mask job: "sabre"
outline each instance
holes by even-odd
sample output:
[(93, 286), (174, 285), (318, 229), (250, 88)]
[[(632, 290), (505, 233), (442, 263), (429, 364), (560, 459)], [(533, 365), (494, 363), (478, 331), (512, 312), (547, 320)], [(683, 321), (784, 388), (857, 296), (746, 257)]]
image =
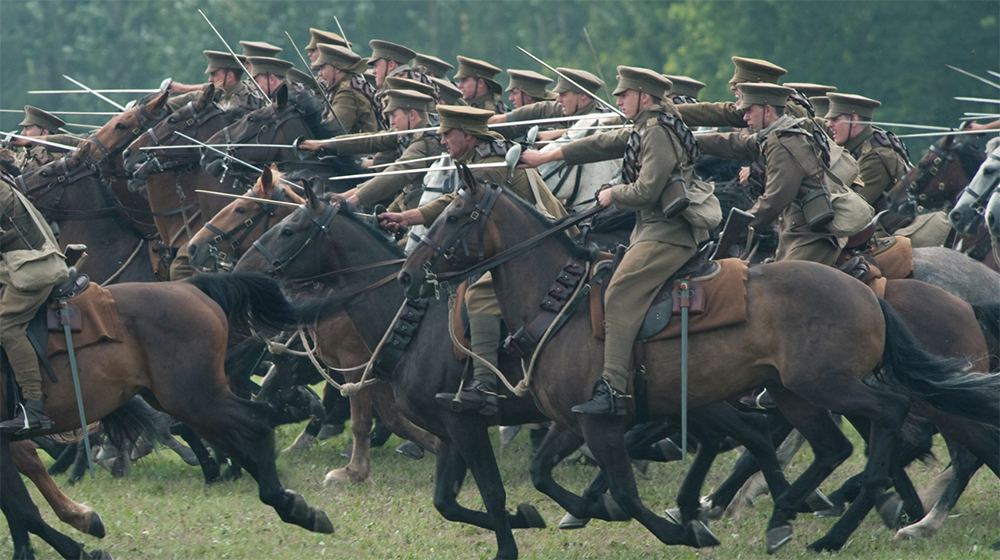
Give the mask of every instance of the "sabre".
[(289, 202), (272, 200), (266, 200), (256, 197), (252, 197), (244, 195), (239, 195), (214, 191), (196, 189), (195, 192), (202, 194), (214, 195), (229, 198), (249, 200), (263, 204), (274, 204), (299, 208), (301, 204)]
[(527, 55), (553, 72), (561, 78), (564, 79), (576, 87), (625, 120), (628, 120), (622, 112), (615, 106), (595, 95), (561, 72), (521, 47), (517, 46), (519, 50)]
[(921, 133), (913, 134), (897, 135), (898, 138), (934, 137), (939, 136), (962, 135), (967, 135), (974, 134), (983, 135), (998, 132), (995, 130), (954, 130), (956, 131)]
[(978, 76), (972, 73), (950, 65), (946, 65), (947, 67), (960, 73), (973, 78), (996, 88), (1000, 90), (1000, 85), (992, 82), (984, 78)]
[(161, 90), (149, 89), (101, 89), (99, 90), (40, 90), (28, 91), (29, 94), (71, 94), (96, 93), (143, 93), (141, 94), (156, 93)]
[[(178, 135), (201, 146), (213, 151), (223, 156), (224, 157), (243, 165), (258, 173), (263, 173), (263, 169), (252, 165), (231, 155), (221, 151), (207, 144), (205, 144), (197, 140), (178, 131), (174, 131), (174, 134)], [(281, 177), (281, 181), (301, 191), (304, 188)]]
[(603, 82), (602, 86), (609, 101), (612, 97), (612, 96), (605, 80), (600, 63), (593, 45), (585, 26), (583, 30), (586, 40), (594, 58), (597, 71), (599, 77)]
[(857, 125), (873, 125), (888, 126), (904, 128), (947, 131), (955, 130), (954, 128), (924, 125), (915, 125), (887, 122), (871, 121), (854, 121), (850, 124)]
[(398, 164), (405, 163), (415, 162), (430, 161), (442, 159), (449, 156), (445, 155), (432, 156), (428, 157), (399, 160), (393, 162), (381, 164), (373, 165), (369, 166), (369, 170), (370, 169), (382, 168)]
[(48, 146), (71, 152), (78, 150), (77, 147), (60, 144), (40, 139), (36, 137), (29, 137), (11, 133), (3, 132), (1, 133), (9, 138), (16, 138), (39, 144)]
[(229, 52), (240, 66), (260, 93), (267, 105), (271, 105), (271, 101), (260, 85), (256, 81), (226, 41), (221, 34), (215, 27), (203, 12), (199, 9), (198, 11), (203, 17), (223, 43)]
[[(286, 30), (285, 32), (286, 36), (289, 40), (305, 67), (308, 74), (311, 78), (318, 91), (323, 92), (323, 90), (312, 71), (311, 66), (306, 60), (290, 35)], [(321, 94), (322, 97), (326, 103), (329, 110), (340, 127), (347, 133), (348, 131), (343, 125), (336, 113), (329, 98), (326, 94)]]
[[(47, 111), (50, 113), (57, 115), (72, 115), (76, 116), (85, 115), (108, 116), (116, 116), (122, 114), (119, 112), (85, 112), (63, 111)], [(0, 113), (23, 113), (23, 110), (7, 109), (0, 109)]]
[(152, 146), (140, 147), (140, 151), (154, 151), (163, 150), (186, 149), (205, 147), (252, 147), (275, 148), (294, 148), (294, 145), (264, 144), (200, 144), (196, 145), (180, 145)]
[(987, 73), (995, 77), (1000, 78), (1000, 73), (999, 73), (992, 71), (987, 70)]
[(971, 102), (989, 103), (996, 104), (1000, 104), (1000, 99), (988, 99), (984, 98), (964, 97), (954, 97), (955, 100)]
[(987, 118), (996, 118), (1000, 117), (1000, 113), (996, 114), (978, 113), (965, 113), (970, 116), (962, 117), (958, 120), (965, 121), (979, 120)]
[(334, 18), (341, 36), (347, 44), (348, 49), (351, 50), (351, 44), (348, 40), (340, 23), (338, 17), (334, 14)]
[[(366, 178), (414, 173), (457, 170), (458, 166), (444, 166), (437, 168), (428, 168), (425, 170), (403, 170), (387, 171), (375, 173), (368, 173), (330, 177), (329, 180), (342, 180)], [(471, 169), (488, 168), (496, 168), (507, 167), (507, 164), (503, 162), (496, 163), (472, 164), (466, 166)]]
[(96, 96), (101, 99), (111, 104), (119, 109), (123, 112), (125, 112), (126, 108), (120, 104), (101, 94), (81, 83), (68, 76), (63, 75), (64, 78), (70, 81), (76, 85), (82, 88)]

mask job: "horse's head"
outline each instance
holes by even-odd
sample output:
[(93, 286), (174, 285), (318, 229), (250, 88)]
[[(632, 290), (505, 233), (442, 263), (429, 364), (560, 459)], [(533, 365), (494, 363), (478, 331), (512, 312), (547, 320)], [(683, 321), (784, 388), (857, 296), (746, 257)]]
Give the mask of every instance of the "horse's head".
[[(302, 205), (307, 201), (295, 193), (292, 187), (280, 181), (282, 177), (276, 166), (265, 167), (258, 181), (245, 195), (256, 200), (237, 199), (226, 206), (209, 221), (194, 236), (189, 247), (191, 265), (201, 269), (213, 269), (217, 266), (231, 268), (253, 243), (271, 228), (272, 224), (283, 219), (294, 211), (295, 207), (289, 204)], [(268, 201), (284, 202), (288, 204), (269, 204)]]
[(213, 84), (207, 84), (199, 98), (179, 109), (160, 121), (133, 141), (123, 153), (125, 171), (131, 175), (128, 189), (134, 192), (139, 190), (150, 175), (191, 165), (198, 165), (201, 156), (199, 148), (192, 148), (188, 150), (142, 150), (141, 148), (190, 143), (174, 133), (179, 132), (202, 141), (228, 124), (224, 112), (214, 101), (216, 90)]
[(102, 201), (103, 197), (96, 194), (96, 190), (80, 186), (85, 183), (95, 186), (102, 185), (100, 168), (94, 155), (95, 149), (92, 143), (85, 141), (79, 144), (76, 151), (65, 157), (28, 171), (17, 177), (14, 182), (24, 195), (50, 220), (60, 220), (78, 211), (82, 212), (94, 208), (95, 201)]
[[(101, 162), (114, 171), (119, 171), (115, 161), (121, 154), (122, 150), (155, 124), (167, 114), (167, 105), (168, 93), (164, 91), (145, 104), (137, 104), (132, 108), (114, 117), (89, 138), (101, 153)], [(121, 178), (125, 178), (123, 172)]]
[[(991, 153), (975, 174), (955, 206), (949, 213), (949, 219), (957, 231), (967, 233), (975, 233), (978, 229), (988, 202), (991, 208), (996, 208), (998, 204), (991, 198), (1000, 180), (1000, 146)], [(1000, 215), (994, 216), (992, 211), (988, 211), (985, 217), (992, 233), (995, 229), (1000, 232), (1000, 224), (997, 220)]]
[(916, 166), (900, 179), (886, 194), (889, 209), (906, 215), (914, 215), (944, 209), (950, 206), (974, 173), (974, 167), (983, 161), (976, 153), (979, 152), (978, 144), (973, 140), (966, 139), (958, 140), (952, 135), (947, 135), (931, 146), (918, 162)]
[[(290, 97), (287, 85), (282, 84), (276, 92), (274, 102), (250, 113), (240, 120), (214, 134), (204, 142), (211, 145), (224, 144), (230, 147), (220, 150), (248, 163), (268, 163), (293, 160), (296, 156), (290, 144), (300, 136), (313, 137), (307, 121), (307, 112), (300, 107), (299, 101), (311, 95), (304, 90), (298, 90), (295, 98)], [(229, 166), (243, 167), (236, 163), (227, 161), (218, 151), (207, 150), (202, 157), (201, 164), (212, 176), (221, 177)], [(247, 146), (235, 146), (239, 144), (251, 144)]]
[(500, 250), (496, 226), (492, 223), (494, 207), (503, 200), (503, 189), (495, 185), (485, 185), (478, 182), (464, 166), (458, 171), (465, 185), (457, 191), (457, 196), (427, 230), (420, 243), (410, 254), (398, 278), (410, 300), (429, 296), (441, 273), (459, 271), (476, 265)]

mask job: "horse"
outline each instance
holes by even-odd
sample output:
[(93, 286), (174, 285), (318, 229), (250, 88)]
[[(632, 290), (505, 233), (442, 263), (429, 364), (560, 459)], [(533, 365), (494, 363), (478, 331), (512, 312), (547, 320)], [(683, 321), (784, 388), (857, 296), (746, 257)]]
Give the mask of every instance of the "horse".
[[(568, 166), (564, 161), (560, 160), (541, 165), (537, 170), (554, 196), (560, 199), (569, 212), (580, 211), (589, 205), (602, 185), (612, 181), (616, 173), (620, 173), (621, 165), (613, 160), (573, 166)], [(540, 151), (547, 152), (555, 150), (564, 143), (591, 136), (597, 132), (596, 126), (600, 125), (600, 117), (592, 119), (584, 119), (573, 123), (560, 138), (544, 146)]]
[[(227, 387), (223, 363), (230, 328), (245, 329), (252, 323), (256, 328), (283, 328), (294, 321), (291, 308), (273, 281), (257, 274), (224, 275), (208, 275), (183, 282), (114, 284), (108, 288), (114, 298), (124, 334), (121, 342), (104, 342), (77, 349), (76, 358), (87, 421), (93, 422), (109, 414), (138, 393), (156, 407), (185, 422), (204, 438), (228, 451), (259, 482), (259, 500), (274, 508), (282, 520), (318, 533), (332, 533), (334, 528), (324, 512), (308, 505), (301, 496), (282, 487), (275, 466), (274, 432), (268, 405), (239, 399)], [(10, 459), (8, 434), (0, 440), (0, 503), (9, 525), (40, 536), (66, 558), (91, 557), (81, 545), (55, 531), (41, 519)], [(62, 383), (53, 383), (43, 377), (43, 391), (47, 396), (47, 407), (54, 424), (51, 430), (33, 435), (64, 432), (80, 428), (80, 419), (69, 373), (68, 356), (58, 354), (51, 363)], [(8, 417), (6, 399), (2, 399), (4, 414)]]
[[(193, 238), (189, 250), (192, 265), (203, 270), (213, 268), (218, 262), (231, 269), (250, 246), (275, 224), (293, 211), (291, 206), (266, 203), (271, 200), (302, 204), (307, 202), (281, 181), (281, 173), (273, 166), (264, 168), (259, 180), (245, 195), (259, 200), (234, 200), (213, 217)], [(370, 432), (373, 405), (391, 431), (418, 444), (422, 448), (435, 453), (438, 446), (437, 438), (412, 425), (402, 414), (393, 399), (390, 387), (382, 384), (351, 396), (351, 410), (353, 445), (350, 461), (345, 467), (332, 470), (325, 476), (324, 483), (343, 482), (361, 483), (370, 476)], [(349, 382), (357, 382), (360, 378), (359, 365), (363, 367), (371, 356), (346, 315), (342, 313), (314, 325), (317, 342), (316, 353), (321, 362), (343, 371), (345, 379)], [(324, 386), (324, 401), (328, 400), (329, 385)], [(218, 248), (221, 243), (228, 245), (224, 253)]]
[[(720, 401), (763, 384), (774, 388), (777, 406), (814, 447), (815, 461), (787, 492), (777, 496), (767, 536), (788, 540), (796, 506), (851, 453), (851, 445), (830, 418), (827, 410), (856, 414), (872, 422), (871, 449), (862, 493), (827, 536), (809, 546), (817, 550), (838, 550), (887, 487), (892, 452), (911, 403), (909, 397), (863, 381), (873, 371), (888, 384), (911, 390), (914, 383), (939, 390), (968, 383), (981, 387), (956, 401), (936, 400), (934, 404), (964, 415), (975, 409), (975, 419), (1000, 418), (1000, 408), (981, 388), (994, 388), (994, 377), (966, 373), (965, 361), (940, 358), (924, 351), (895, 311), (862, 284), (829, 267), (807, 262), (785, 261), (749, 270), (746, 324), (690, 335), (689, 385), (698, 389), (689, 397), (691, 407)], [(639, 499), (622, 435), (629, 418), (571, 414), (570, 407), (589, 399), (591, 385), (600, 376), (603, 346), (592, 337), (591, 317), (581, 312), (568, 319), (537, 358), (538, 370), (528, 386), (548, 416), (585, 439), (608, 480), (613, 500), (666, 544), (685, 544), (685, 529), (650, 512)], [(460, 243), (473, 255), (494, 256), (545, 231), (553, 224), (499, 187), (466, 181), (466, 189), (429, 229), (424, 242), (409, 257), (398, 278), (411, 298), (427, 294), (439, 274), (475, 266), (477, 259), (455, 250)], [(550, 236), (512, 258), (510, 254), (493, 269), (495, 290), (508, 327), (515, 331), (533, 317), (544, 294), (567, 260), (593, 258), (563, 236)], [(678, 340), (647, 345), (647, 394), (652, 418), (676, 417), (679, 410)]]

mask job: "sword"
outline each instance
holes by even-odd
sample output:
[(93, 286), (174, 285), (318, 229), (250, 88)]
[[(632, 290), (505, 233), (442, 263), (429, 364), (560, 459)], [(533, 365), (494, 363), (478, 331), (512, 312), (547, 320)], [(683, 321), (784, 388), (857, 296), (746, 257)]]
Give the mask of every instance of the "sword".
[(271, 101), (267, 94), (263, 90), (234, 52), (218, 30), (215, 27), (203, 12), (199, 9), (198, 11), (220, 39), (234, 59), (237, 62), (248, 77), (250, 82), (252, 82), (262, 96), (265, 102), (265, 104), (270, 105)]
[(955, 100), (971, 102), (988, 103), (996, 104), (1000, 104), (1000, 99), (975, 98), (973, 97), (961, 97), (958, 96), (954, 97)]
[[(252, 165), (229, 154), (221, 151), (210, 145), (201, 142), (178, 131), (174, 131), (174, 134), (178, 135), (190, 141), (194, 142), (199, 146), (204, 147), (217, 153), (224, 157), (243, 165), (258, 173), (263, 173), (263, 169)], [(304, 188), (281, 177), (281, 181), (301, 191)], [(184, 146), (187, 147), (195, 147), (193, 146)]]
[(352, 51), (351, 44), (348, 40), (340, 23), (336, 15), (334, 15), (334, 18), (341, 36), (347, 44), (347, 48)]
[(612, 97), (612, 96), (605, 80), (599, 60), (586, 28), (584, 26), (583, 30), (586, 40), (594, 58), (597, 71), (599, 77), (603, 82), (602, 86), (609, 101)]
[(573, 85), (625, 120), (628, 120), (622, 112), (617, 107), (593, 94), (570, 78), (550, 65), (546, 63), (520, 46), (516, 47), (524, 53), (553, 72), (561, 78), (566, 80)]
[(987, 73), (995, 77), (1000, 78), (1000, 73), (999, 73), (992, 71), (987, 70)]
[(898, 138), (934, 137), (940, 136), (959, 135), (967, 135), (974, 134), (983, 135), (998, 132), (995, 130), (953, 130), (955, 131), (943, 132), (934, 132), (913, 134), (897, 135)]
[(412, 162), (430, 161), (442, 159), (449, 156), (446, 154), (441, 155), (419, 158), (407, 159), (403, 160), (403, 159), (388, 163), (373, 165), (369, 166), (369, 170), (370, 169), (382, 168), (398, 164)]
[(972, 73), (950, 65), (946, 65), (947, 67), (960, 73), (992, 86), (996, 88), (1000, 89), (1000, 85), (992, 82), (984, 78), (978, 76)]
[(72, 94), (95, 93), (140, 93), (145, 94), (152, 93), (156, 93), (160, 91), (155, 89), (101, 89), (97, 90), (40, 90), (28, 91), (29, 94)]
[[(443, 167), (412, 170), (404, 170), (386, 171), (374, 173), (366, 173), (351, 175), (329, 177), (330, 180), (342, 180), (366, 178), (414, 173), (445, 171), (456, 170), (459, 166), (441, 166)], [(488, 168), (496, 168), (507, 167), (506, 162), (496, 162), (498, 163), (470, 164), (466, 166), (471, 169)]]
[(190, 149), (204, 147), (247, 147), (270, 148), (294, 148), (294, 145), (266, 144), (206, 144), (202, 143), (197, 145), (180, 145), (152, 146), (140, 147), (140, 151), (154, 151), (163, 150), (186, 149)]
[(963, 121), (980, 120), (987, 118), (996, 118), (1000, 117), (1000, 113), (996, 114), (982, 113), (965, 113), (970, 116), (961, 117), (959, 120)]
[(294, 207), (298, 208), (303, 205), (290, 202), (271, 200), (267, 200), (256, 197), (226, 193), (215, 191), (202, 190), (196, 189), (196, 193), (220, 196), (229, 198), (251, 200), (263, 204), (273, 204)]
[(9, 138), (16, 138), (39, 144), (48, 146), (71, 152), (78, 150), (77, 147), (60, 144), (40, 139), (36, 137), (29, 137), (7, 132), (0, 132), (0, 133)]
[(907, 128), (931, 130), (949, 131), (954, 130), (954, 128), (926, 125), (916, 125), (887, 122), (869, 121), (854, 121), (849, 124), (856, 125), (872, 125), (887, 126), (903, 128)]
[[(60, 115), (72, 115), (76, 116), (83, 115), (110, 116), (116, 116), (122, 114), (119, 112), (86, 112), (64, 111), (47, 111), (53, 114)], [(9, 109), (0, 109), (0, 113), (23, 113), (23, 110)]]
[(311, 66), (307, 61), (288, 32), (285, 31), (286, 37), (288, 38), (299, 57), (305, 67), (308, 74), (317, 88), (325, 102), (330, 112), (341, 128), (346, 133), (348, 132), (336, 114), (332, 104), (327, 94), (323, 93), (324, 89), (320, 85), (312, 71)]
[(59, 298), (59, 319), (64, 328), (70, 366), (83, 435), (83, 439), (88, 460), (89, 471), (92, 479), (95, 477), (91, 448), (79, 377), (74, 347), (71, 333), (70, 314), (70, 308), (68, 307), (67, 298)]
[(101, 99), (111, 104), (119, 109), (123, 112), (127, 110), (125, 107), (100, 93), (73, 79), (68, 76), (64, 75), (62, 76), (71, 82), (96, 96)]

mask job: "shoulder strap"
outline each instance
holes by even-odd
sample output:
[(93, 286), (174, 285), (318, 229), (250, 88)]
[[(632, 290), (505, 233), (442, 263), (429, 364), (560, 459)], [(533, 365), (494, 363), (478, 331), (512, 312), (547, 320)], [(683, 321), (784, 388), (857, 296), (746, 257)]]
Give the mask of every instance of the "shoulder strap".
[(693, 133), (680, 117), (671, 113), (661, 112), (657, 119), (657, 123), (661, 126), (675, 133), (681, 142), (692, 164), (696, 162), (700, 154), (698, 145)]

